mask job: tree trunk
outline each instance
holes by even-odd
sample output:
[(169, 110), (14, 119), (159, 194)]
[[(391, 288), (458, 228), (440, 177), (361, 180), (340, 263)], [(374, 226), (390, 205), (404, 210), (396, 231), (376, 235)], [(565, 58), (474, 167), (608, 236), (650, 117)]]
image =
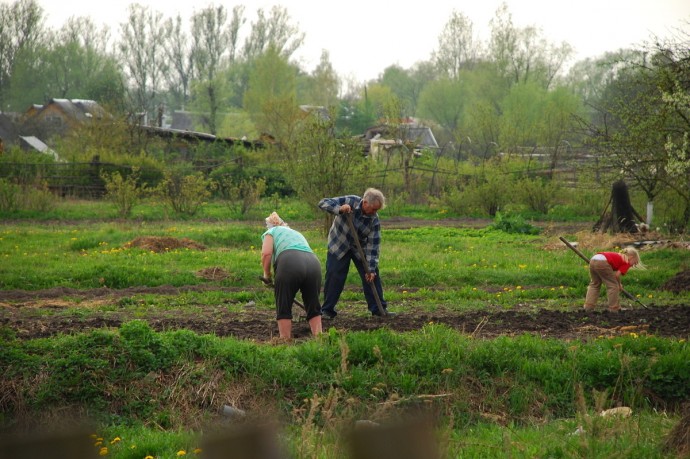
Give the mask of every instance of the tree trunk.
[(604, 212), (597, 223), (593, 226), (593, 231), (605, 232), (608, 230), (613, 233), (620, 233), (622, 232), (635, 233), (639, 232), (636, 222), (636, 216), (641, 221), (642, 219), (632, 206), (629, 196), (627, 186), (624, 181), (620, 180), (612, 185), (611, 197), (609, 203), (611, 206), (611, 214)]

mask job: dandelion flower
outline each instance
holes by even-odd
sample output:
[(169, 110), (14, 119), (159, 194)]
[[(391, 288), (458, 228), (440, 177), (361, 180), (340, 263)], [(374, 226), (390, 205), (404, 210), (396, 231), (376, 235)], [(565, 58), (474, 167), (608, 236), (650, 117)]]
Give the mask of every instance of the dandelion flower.
[(155, 459), (153, 456), (149, 455), (148, 455), (143, 459)]
[(524, 269), (528, 266), (524, 264), (520, 264), (517, 266), (521, 269)]
[(202, 451), (202, 449), (200, 448), (196, 448), (193, 450), (194, 454), (200, 454)]
[(185, 450), (180, 450), (175, 454), (179, 457), (183, 456), (187, 454)]
[(121, 438), (120, 437), (116, 437), (109, 443), (114, 444), (115, 444), (121, 441)]
[(99, 451), (99, 455), (102, 456), (104, 456), (108, 454), (108, 448), (106, 447), (102, 447)]

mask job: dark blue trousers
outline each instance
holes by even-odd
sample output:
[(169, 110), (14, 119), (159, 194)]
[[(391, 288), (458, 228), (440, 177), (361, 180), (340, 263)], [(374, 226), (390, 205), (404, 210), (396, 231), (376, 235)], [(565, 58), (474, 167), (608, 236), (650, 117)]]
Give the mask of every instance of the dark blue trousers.
[[(331, 313), (335, 313), (335, 307), (344, 288), (349, 269), (351, 260), (357, 269), (362, 282), (362, 286), (369, 311), (373, 313), (378, 312), (378, 307), (370, 283), (366, 281), (365, 275), (366, 273), (362, 264), (352, 251), (348, 251), (340, 260), (330, 252), (327, 254), (325, 282), (324, 285), (324, 300), (322, 306), (322, 312), (327, 311)], [(378, 268), (375, 270), (376, 276), (373, 284), (377, 292), (382, 305), (384, 309), (388, 306), (384, 298)]]

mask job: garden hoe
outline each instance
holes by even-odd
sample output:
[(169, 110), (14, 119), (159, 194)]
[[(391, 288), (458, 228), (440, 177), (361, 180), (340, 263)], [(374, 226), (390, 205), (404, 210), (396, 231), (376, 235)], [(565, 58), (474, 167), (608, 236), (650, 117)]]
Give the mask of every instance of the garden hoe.
[[(580, 251), (563, 237), (562, 236), (558, 238), (568, 247), (579, 256), (589, 265), (590, 260)], [(621, 293), (629, 299), (638, 303), (646, 309), (649, 308), (633, 295), (624, 289), (621, 289)]]
[[(269, 287), (273, 287), (274, 286), (272, 281), (262, 276), (258, 276), (259, 278), (264, 284), (265, 285)], [(298, 306), (301, 307), (304, 312), (306, 312), (306, 309), (303, 303), (299, 302), (296, 298), (292, 301)]]
[[(363, 250), (360, 243), (359, 238), (354, 226), (352, 217), (352, 213), (346, 214), (346, 218), (349, 228), (354, 240), (363, 266), (366, 274), (369, 274), (370, 272), (366, 258)], [(370, 282), (370, 286), (374, 296), (377, 306), (379, 313), (382, 317), (388, 317), (388, 312), (383, 307), (377, 291), (373, 282)]]

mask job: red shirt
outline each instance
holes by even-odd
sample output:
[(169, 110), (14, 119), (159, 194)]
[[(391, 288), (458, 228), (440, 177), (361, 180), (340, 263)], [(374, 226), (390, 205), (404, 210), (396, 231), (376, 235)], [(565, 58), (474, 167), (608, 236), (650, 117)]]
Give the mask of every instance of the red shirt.
[(604, 255), (607, 261), (614, 271), (619, 271), (623, 275), (627, 273), (631, 266), (623, 257), (620, 253), (612, 252), (599, 252), (599, 254)]

